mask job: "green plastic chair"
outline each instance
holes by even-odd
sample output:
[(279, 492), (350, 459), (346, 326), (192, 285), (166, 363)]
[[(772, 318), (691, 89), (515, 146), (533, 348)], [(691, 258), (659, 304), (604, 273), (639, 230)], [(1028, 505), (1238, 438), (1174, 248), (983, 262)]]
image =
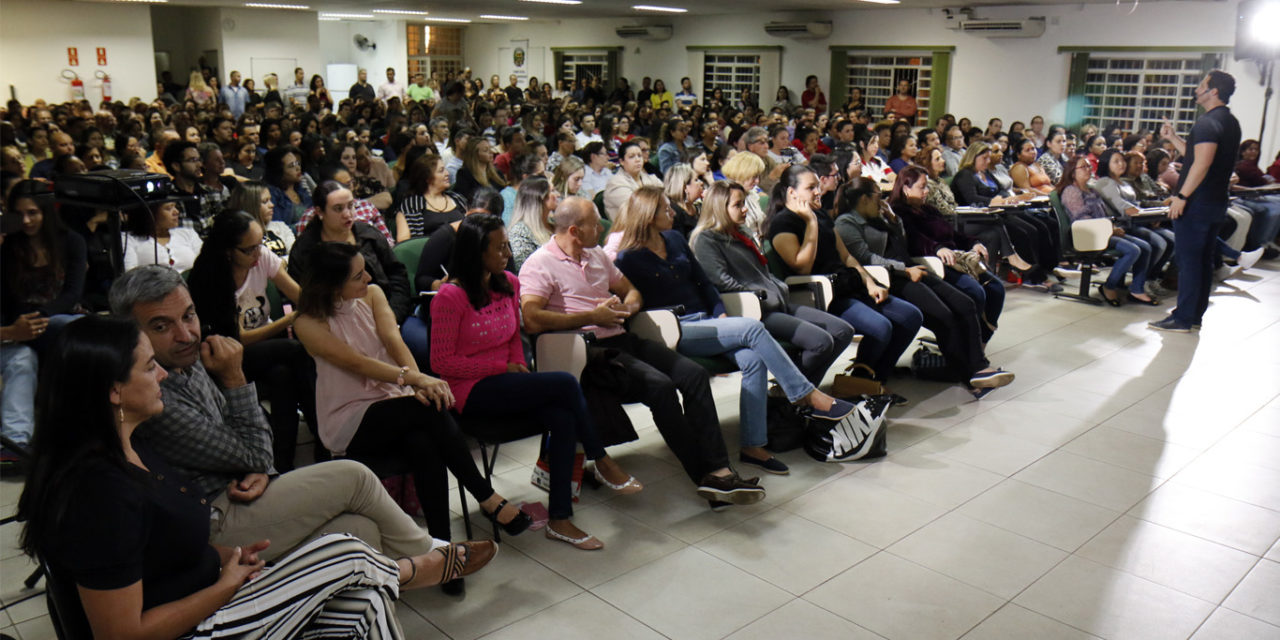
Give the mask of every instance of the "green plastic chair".
[(423, 248), (428, 238), (423, 237), (421, 238), (414, 238), (398, 244), (393, 248), (393, 252), (397, 260), (406, 266), (408, 278), (411, 284), (415, 279)]

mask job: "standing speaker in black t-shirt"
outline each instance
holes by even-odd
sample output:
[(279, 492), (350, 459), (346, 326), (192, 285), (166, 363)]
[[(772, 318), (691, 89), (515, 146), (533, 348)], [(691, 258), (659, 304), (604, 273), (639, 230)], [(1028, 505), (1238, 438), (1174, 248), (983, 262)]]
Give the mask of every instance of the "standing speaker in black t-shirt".
[(1166, 319), (1148, 324), (1153, 329), (1178, 332), (1188, 332), (1199, 328), (1213, 287), (1213, 258), (1218, 230), (1226, 216), (1230, 180), (1241, 140), (1241, 127), (1227, 105), (1235, 88), (1234, 78), (1225, 72), (1214, 70), (1209, 72), (1195, 90), (1196, 102), (1206, 111), (1195, 123), (1186, 141), (1179, 139), (1168, 122), (1162, 128), (1162, 136), (1171, 140), (1185, 156), (1169, 214), (1174, 226), (1177, 264), (1179, 275), (1177, 306)]

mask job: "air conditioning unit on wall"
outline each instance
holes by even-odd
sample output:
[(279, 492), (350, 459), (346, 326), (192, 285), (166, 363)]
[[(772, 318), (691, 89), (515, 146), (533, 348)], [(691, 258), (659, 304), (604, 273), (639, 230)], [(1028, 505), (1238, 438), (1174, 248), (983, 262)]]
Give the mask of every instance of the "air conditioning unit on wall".
[(959, 30), (964, 33), (991, 38), (1028, 38), (1041, 36), (1045, 31), (1045, 17), (1034, 17), (1029, 19), (1014, 20), (976, 19), (964, 20), (959, 23)]
[(832, 22), (769, 22), (763, 28), (768, 35), (776, 37), (787, 37), (799, 39), (820, 39), (829, 37), (833, 31)]
[(673, 29), (671, 25), (635, 25), (631, 26), (620, 26), (615, 29), (615, 34), (621, 38), (640, 39), (644, 40), (657, 41), (669, 40), (672, 37)]

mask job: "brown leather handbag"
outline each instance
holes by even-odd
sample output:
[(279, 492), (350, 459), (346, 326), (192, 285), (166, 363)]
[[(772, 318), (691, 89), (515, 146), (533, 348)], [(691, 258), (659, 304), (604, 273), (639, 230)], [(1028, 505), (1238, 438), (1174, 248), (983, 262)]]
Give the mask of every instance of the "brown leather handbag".
[(862, 363), (851, 363), (844, 371), (834, 377), (832, 390), (834, 396), (844, 398), (866, 395), (871, 396), (885, 394), (884, 386), (875, 379), (875, 371), (867, 365)]

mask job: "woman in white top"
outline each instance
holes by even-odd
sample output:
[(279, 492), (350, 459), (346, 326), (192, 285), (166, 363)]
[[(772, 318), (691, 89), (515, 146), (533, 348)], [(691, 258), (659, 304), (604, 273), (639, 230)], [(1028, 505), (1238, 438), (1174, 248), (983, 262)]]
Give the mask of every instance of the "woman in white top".
[(584, 174), (580, 188), (580, 193), (583, 197), (591, 199), (599, 192), (604, 190), (609, 182), (614, 176), (614, 172), (610, 170), (608, 152), (602, 142), (590, 142), (579, 153), (586, 164)]
[(640, 145), (635, 139), (622, 144), (619, 149), (619, 156), (621, 160), (620, 170), (607, 182), (604, 191), (605, 214), (608, 219), (617, 222), (623, 208), (633, 192), (642, 186), (651, 186), (662, 187), (661, 180), (644, 172), (644, 164), (647, 159)]
[(202, 245), (202, 240), (193, 229), (179, 227), (180, 211), (176, 202), (166, 201), (152, 206), (146, 211), (134, 211), (128, 217), (122, 237), (124, 267), (126, 271), (140, 265), (158, 264), (168, 266), (180, 272), (188, 271), (193, 265)]

